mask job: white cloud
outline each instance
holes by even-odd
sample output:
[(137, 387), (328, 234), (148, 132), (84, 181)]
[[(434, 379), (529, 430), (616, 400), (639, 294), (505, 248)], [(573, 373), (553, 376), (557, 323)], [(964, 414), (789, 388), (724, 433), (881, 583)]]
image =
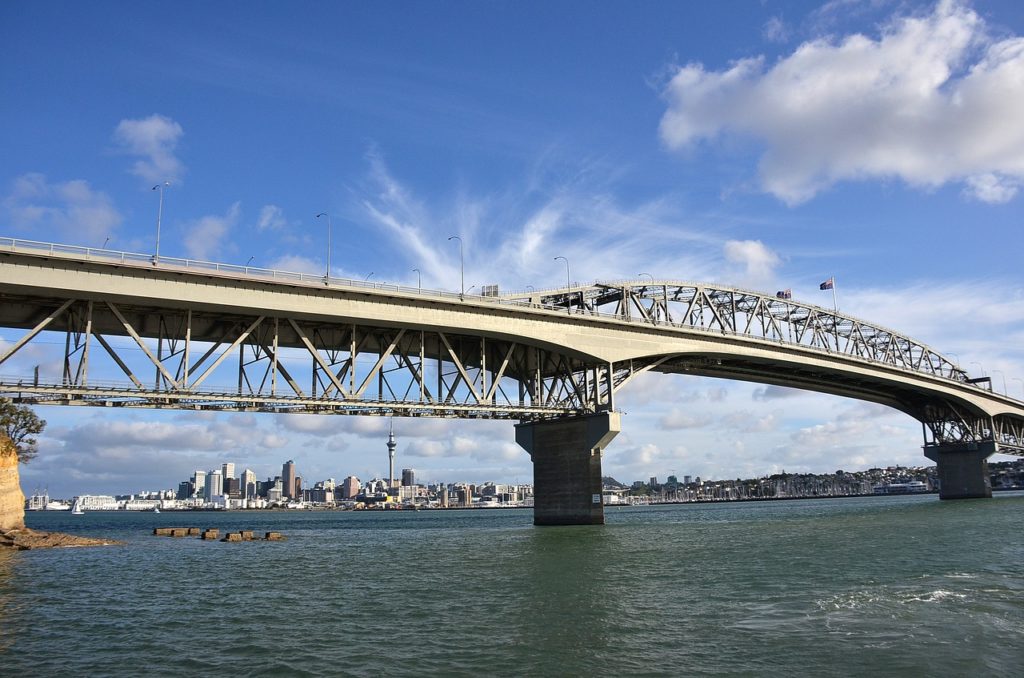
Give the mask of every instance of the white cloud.
[(787, 41), (789, 37), (789, 29), (780, 17), (772, 17), (762, 26), (762, 36), (766, 41), (776, 43), (783, 43)]
[(761, 241), (751, 240), (730, 240), (725, 242), (723, 249), (726, 260), (732, 263), (741, 265), (744, 269), (740, 274), (746, 282), (755, 284), (762, 283), (770, 279), (774, 274), (775, 268), (782, 262), (777, 254), (767, 247)]
[(257, 224), (257, 231), (280, 230), (286, 227), (287, 223), (282, 208), (271, 204), (262, 207)]
[(240, 202), (234, 202), (223, 216), (210, 215), (202, 217), (186, 225), (185, 248), (191, 258), (208, 260), (219, 255), (223, 242), (232, 228), (237, 225), (241, 215), (241, 207)]
[(664, 430), (674, 430), (700, 428), (704, 427), (710, 424), (712, 420), (709, 415), (701, 413), (694, 414), (689, 410), (683, 410), (679, 408), (672, 408), (669, 412), (661, 417), (659, 421), (660, 428)]
[(175, 155), (175, 149), (184, 132), (180, 124), (165, 116), (155, 114), (146, 118), (121, 120), (114, 132), (114, 139), (127, 154), (139, 156), (132, 168), (132, 173), (142, 178), (148, 183), (159, 183), (163, 181), (179, 181), (184, 172), (184, 166)]
[(268, 268), (281, 271), (300, 273), (306, 273), (314, 275), (324, 275), (325, 271), (325, 265), (323, 262), (299, 255), (285, 255), (271, 261), (267, 265)]
[(695, 62), (680, 68), (663, 92), (669, 104), (659, 129), (666, 145), (677, 150), (728, 132), (752, 138), (766, 147), (758, 168), (763, 188), (791, 205), (805, 201), (837, 181), (898, 178), (914, 186), (927, 188), (963, 181), (969, 194), (985, 202), (1009, 201), (1023, 180), (1024, 176), (1024, 68), (1024, 37), (992, 38), (979, 15), (957, 1), (943, 0), (927, 15), (896, 18), (875, 38), (855, 33), (840, 40), (820, 39), (801, 44), (792, 54), (769, 66), (762, 57), (742, 59), (723, 71), (708, 71)]
[[(65, 242), (77, 242), (96, 247), (101, 246), (106, 238), (113, 235), (124, 219), (108, 195), (101, 191), (94, 190), (87, 181), (83, 180), (50, 183), (44, 174), (29, 173), (16, 178), (10, 192), (2, 201), (3, 209), (11, 223), (17, 228), (32, 229), (34, 237), (51, 230)], [(55, 237), (51, 234), (43, 237)]]

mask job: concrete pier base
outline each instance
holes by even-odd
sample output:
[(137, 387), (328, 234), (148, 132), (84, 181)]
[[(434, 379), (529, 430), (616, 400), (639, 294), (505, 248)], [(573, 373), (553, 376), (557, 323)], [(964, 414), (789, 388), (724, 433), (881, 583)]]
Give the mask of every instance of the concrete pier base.
[(987, 458), (996, 452), (995, 442), (973, 444), (956, 446), (924, 446), (925, 457), (937, 463), (940, 499), (991, 498), (992, 494), (990, 477), (987, 462)]
[(602, 451), (620, 431), (620, 415), (615, 412), (604, 412), (592, 415), (524, 423), (516, 426), (516, 442), (530, 453), (534, 467), (534, 525), (575, 525), (604, 524), (601, 459)]

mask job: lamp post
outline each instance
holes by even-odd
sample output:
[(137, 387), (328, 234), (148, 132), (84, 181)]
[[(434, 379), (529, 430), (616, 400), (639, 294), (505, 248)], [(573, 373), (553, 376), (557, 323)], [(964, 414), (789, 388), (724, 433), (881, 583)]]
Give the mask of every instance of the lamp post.
[(156, 265), (159, 261), (160, 239), (161, 231), (162, 213), (164, 198), (164, 189), (170, 185), (170, 181), (166, 181), (161, 184), (156, 185), (150, 190), (155, 190), (159, 191), (159, 200), (157, 221), (156, 228), (156, 240), (155, 253), (153, 259), (153, 264)]
[(375, 273), (371, 271), (366, 277), (365, 275), (364, 281), (368, 281), (374, 274)]
[(327, 261), (327, 269), (325, 281), (325, 284), (329, 284), (330, 277), (331, 263), (332, 237), (332, 226), (330, 213), (322, 212), (316, 215), (316, 219), (323, 216), (327, 217), (328, 230)]
[(981, 363), (976, 361), (971, 361), (970, 364), (973, 365), (978, 365), (980, 371), (982, 376), (987, 376)]
[(464, 261), (463, 240), (458, 235), (453, 235), (448, 238), (449, 241), (454, 240), (459, 240), (460, 262), (460, 297), (465, 295), (464, 274)]
[(417, 273), (418, 286), (418, 290), (422, 292), (421, 274), (420, 270), (417, 268), (415, 268), (411, 270)]
[(567, 308), (567, 312), (571, 315), (571, 302), (569, 296), (569, 288), (571, 287), (570, 276), (570, 268), (569, 263), (567, 258), (563, 256), (556, 256), (553, 260), (558, 260), (560, 259), (564, 261), (566, 266), (567, 286), (566, 298)]
[(999, 373), (1002, 379), (1003, 384), (1004, 388), (1004, 395), (1008, 395), (1007, 390), (1005, 374), (1001, 370), (993, 369), (992, 374)]
[(1018, 378), (1011, 378), (1011, 381), (1016, 381), (1020, 382), (1022, 387), (1022, 391), (1024, 391), (1024, 379)]
[(653, 276), (651, 274), (647, 273), (638, 273), (638, 277), (643, 278), (641, 277), (646, 276), (650, 278), (652, 283), (654, 282)]

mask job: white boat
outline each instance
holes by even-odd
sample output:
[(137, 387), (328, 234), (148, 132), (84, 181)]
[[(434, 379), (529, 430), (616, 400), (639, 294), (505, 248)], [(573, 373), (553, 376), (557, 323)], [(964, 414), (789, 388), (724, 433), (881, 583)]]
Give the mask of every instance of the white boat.
[(72, 504), (71, 511), (71, 515), (81, 515), (85, 514), (83, 509), (77, 496)]

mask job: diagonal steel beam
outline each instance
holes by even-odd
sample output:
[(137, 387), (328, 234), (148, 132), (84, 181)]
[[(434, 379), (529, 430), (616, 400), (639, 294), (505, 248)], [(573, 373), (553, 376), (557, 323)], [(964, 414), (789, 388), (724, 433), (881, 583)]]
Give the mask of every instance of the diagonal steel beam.
[(46, 317), (25, 335), (0, 357), (0, 365), (4, 362), (28, 342), (36, 336), (77, 300), (71, 299), (62, 304), (59, 308), (51, 313)]
[(180, 390), (180, 383), (173, 377), (160, 360), (155, 357), (135, 330), (112, 302), (107, 301), (106, 304), (122, 324), (127, 332), (168, 382), (172, 385), (174, 390)]

